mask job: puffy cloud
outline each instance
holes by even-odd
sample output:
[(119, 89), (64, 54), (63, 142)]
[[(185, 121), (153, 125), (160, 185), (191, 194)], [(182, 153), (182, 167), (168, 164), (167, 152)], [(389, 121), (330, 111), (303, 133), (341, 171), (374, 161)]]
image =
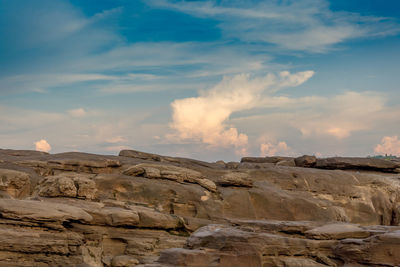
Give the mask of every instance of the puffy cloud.
[(391, 155), (400, 156), (400, 141), (398, 138), (398, 136), (386, 136), (382, 138), (381, 142), (382, 143), (375, 146), (374, 152), (377, 154), (386, 154)]
[(271, 142), (266, 143), (262, 143), (260, 146), (260, 155), (263, 156), (282, 156), (286, 155), (291, 154), (291, 151), (289, 147), (286, 142), (282, 141), (279, 142), (275, 144)]
[(278, 76), (269, 74), (263, 77), (257, 77), (253, 78), (246, 74), (240, 74), (233, 77), (224, 77), (222, 81), (207, 91), (201, 92), (199, 97), (195, 97), (176, 100), (171, 104), (173, 111), (171, 127), (177, 131), (177, 137), (180, 139), (191, 139), (198, 140), (213, 147), (228, 147), (233, 146), (243, 154), (248, 143), (248, 135), (238, 132), (237, 128), (231, 126), (227, 121), (232, 113), (254, 108), (262, 104), (262, 93), (270, 95), (283, 88), (300, 85), (310, 78), (315, 73), (312, 71), (308, 71), (291, 74), (285, 71), (280, 73)]
[(50, 145), (46, 140), (42, 139), (34, 143), (35, 145), (35, 149), (36, 151), (49, 152), (51, 150), (51, 146)]

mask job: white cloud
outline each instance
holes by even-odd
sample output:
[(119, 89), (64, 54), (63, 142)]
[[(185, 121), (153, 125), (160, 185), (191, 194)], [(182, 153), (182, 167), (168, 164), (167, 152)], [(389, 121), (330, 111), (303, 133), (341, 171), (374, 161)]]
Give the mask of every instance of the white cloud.
[(86, 115), (87, 113), (87, 111), (83, 108), (76, 108), (78, 109), (73, 109), (68, 111), (68, 114), (73, 117), (82, 117)]
[(373, 123), (377, 121), (377, 116), (384, 115), (385, 105), (385, 98), (377, 93), (363, 92), (347, 92), (343, 94), (329, 97), (300, 98), (296, 100), (297, 104), (292, 102), (292, 108), (300, 108), (290, 115), (290, 124), (294, 127), (300, 130), (304, 137), (309, 137), (326, 135), (341, 139), (349, 137), (353, 133), (357, 131), (367, 130), (373, 128)]
[(197, 140), (214, 147), (228, 147), (233, 146), (243, 154), (248, 143), (248, 135), (238, 132), (237, 128), (230, 126), (227, 121), (232, 113), (249, 109), (259, 106), (262, 102), (261, 94), (266, 93), (270, 95), (285, 87), (297, 86), (309, 79), (315, 73), (312, 71), (306, 71), (293, 74), (286, 72), (282, 72), (277, 76), (270, 74), (263, 77), (252, 78), (247, 74), (242, 74), (231, 77), (224, 77), (222, 81), (207, 91), (200, 92), (200, 96), (184, 99), (176, 100), (171, 104), (173, 111), (171, 127), (177, 131), (177, 137), (184, 140), (187, 139)]
[(150, 0), (150, 4), (156, 7), (175, 10), (200, 17), (210, 17), (220, 21), (219, 26), (226, 37), (249, 42), (259, 42), (272, 43), (287, 49), (315, 52), (324, 52), (334, 45), (354, 38), (392, 35), (399, 32), (399, 25), (387, 18), (364, 16), (354, 13), (333, 11), (329, 9), (329, 3), (324, 0), (273, 1), (223, 1), (219, 2), (211, 1), (184, 1)]
[(269, 142), (260, 144), (260, 156), (286, 156), (292, 153), (289, 147), (286, 142), (282, 141), (280, 141), (276, 143)]
[(12, 76), (7, 77), (0, 80), (0, 87), (6, 89), (10, 90), (25, 91), (31, 91), (41, 93), (45, 93), (47, 89), (54, 87), (62, 86), (84, 82), (89, 82), (113, 80), (117, 79), (117, 77), (113, 76), (98, 74), (87, 74), (65, 73), (48, 73), (44, 74), (23, 74)]
[(120, 136), (114, 136), (116, 137), (112, 137), (106, 140), (106, 142), (113, 144), (117, 143), (126, 142), (126, 139), (124, 137)]
[(386, 136), (382, 138), (381, 143), (381, 144), (376, 145), (374, 151), (377, 154), (383, 155), (384, 154), (399, 156), (400, 156), (400, 141), (398, 137), (399, 136)]
[(49, 152), (51, 150), (51, 146), (46, 140), (42, 139), (34, 143), (35, 145), (35, 149), (36, 151)]

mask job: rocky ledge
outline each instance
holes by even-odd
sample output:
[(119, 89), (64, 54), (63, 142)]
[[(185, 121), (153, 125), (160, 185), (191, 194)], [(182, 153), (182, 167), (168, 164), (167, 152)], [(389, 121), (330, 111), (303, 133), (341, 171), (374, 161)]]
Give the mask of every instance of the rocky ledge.
[(338, 158), (318, 159), (312, 156), (293, 158), (284, 157), (244, 158), (239, 162), (222, 162), (211, 163), (191, 159), (163, 156), (130, 150), (121, 151), (119, 156), (106, 156), (83, 153), (50, 154), (32, 151), (0, 150), (0, 266), (193, 266), (400, 266), (400, 162), (369, 158)]

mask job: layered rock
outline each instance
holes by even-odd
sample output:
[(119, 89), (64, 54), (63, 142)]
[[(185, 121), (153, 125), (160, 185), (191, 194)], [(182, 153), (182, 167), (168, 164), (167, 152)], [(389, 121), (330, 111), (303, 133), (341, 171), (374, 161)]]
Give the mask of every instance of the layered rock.
[(82, 153), (63, 153), (54, 155), (31, 151), (0, 150), (0, 266), (153, 266), (341, 266), (345, 264), (375, 265), (396, 266), (400, 252), (398, 245), (398, 227), (400, 220), (400, 182), (396, 162), (379, 162), (368, 159), (319, 159), (308, 156), (294, 159), (286, 157), (246, 158), (240, 162), (222, 162), (210, 163), (189, 159), (163, 156), (135, 151), (122, 150), (119, 156), (105, 156)]
[(305, 222), (293, 223), (270, 221), (242, 221), (232, 225), (209, 225), (201, 228), (191, 235), (183, 248), (176, 248), (163, 251), (155, 264), (144, 266), (184, 266), (188, 267), (195, 266), (213, 266), (217, 267), (228, 266), (244, 267), (255, 266), (345, 266), (398, 266), (400, 258), (400, 227), (362, 227), (357, 225), (342, 223), (338, 223), (322, 225), (314, 222)]

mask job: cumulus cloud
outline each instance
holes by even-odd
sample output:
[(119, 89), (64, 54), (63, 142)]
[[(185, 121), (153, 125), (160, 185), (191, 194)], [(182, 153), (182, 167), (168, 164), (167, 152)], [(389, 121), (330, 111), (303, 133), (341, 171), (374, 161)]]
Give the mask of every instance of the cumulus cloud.
[(400, 156), (400, 141), (398, 137), (399, 136), (386, 136), (382, 138), (381, 143), (375, 146), (374, 152), (377, 154), (386, 154), (391, 155)]
[(35, 149), (36, 151), (49, 152), (51, 150), (51, 146), (46, 140), (42, 139), (34, 143), (35, 145)]
[(286, 142), (282, 141), (279, 142), (275, 143), (269, 142), (260, 144), (260, 156), (285, 156), (292, 153), (290, 149)]
[(187, 139), (198, 140), (213, 147), (235, 147), (240, 153), (244, 153), (248, 142), (248, 136), (243, 133), (239, 133), (238, 129), (229, 124), (228, 119), (232, 113), (254, 108), (262, 104), (262, 94), (270, 95), (285, 87), (297, 86), (308, 80), (315, 73), (312, 71), (299, 72), (294, 74), (285, 71), (277, 75), (269, 74), (265, 76), (252, 78), (249, 74), (241, 74), (231, 77), (224, 77), (222, 81), (207, 91), (199, 92), (201, 96), (176, 100), (171, 105), (173, 110), (171, 127), (176, 130), (178, 139)]

